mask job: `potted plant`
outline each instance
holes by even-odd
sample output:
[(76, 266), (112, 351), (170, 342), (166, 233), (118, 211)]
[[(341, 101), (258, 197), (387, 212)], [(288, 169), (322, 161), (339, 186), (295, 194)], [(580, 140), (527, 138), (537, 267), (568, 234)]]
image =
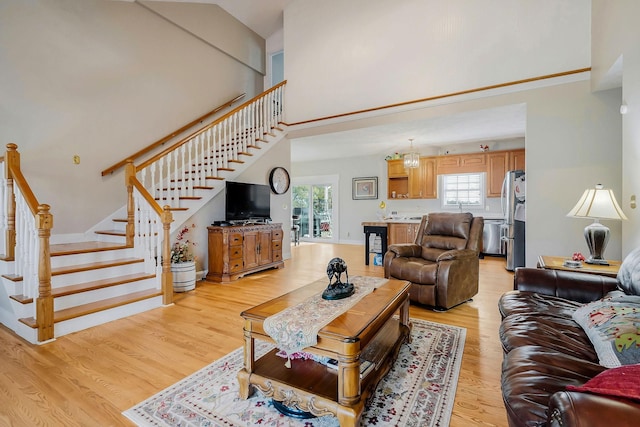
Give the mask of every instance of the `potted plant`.
[(195, 256), (190, 247), (196, 245), (185, 236), (191, 228), (195, 228), (195, 223), (190, 226), (184, 226), (178, 233), (176, 237), (176, 242), (173, 244), (171, 252), (171, 269), (173, 276), (173, 287), (175, 292), (185, 292), (195, 289), (196, 274), (195, 261)]

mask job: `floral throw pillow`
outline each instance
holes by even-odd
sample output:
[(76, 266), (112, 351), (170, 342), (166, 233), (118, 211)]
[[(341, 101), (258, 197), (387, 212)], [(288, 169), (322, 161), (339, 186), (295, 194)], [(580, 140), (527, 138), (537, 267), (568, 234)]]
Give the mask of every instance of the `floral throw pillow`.
[(640, 363), (640, 296), (626, 295), (620, 292), (613, 292), (605, 298), (582, 306), (574, 312), (573, 318), (584, 330), (593, 344), (601, 365), (609, 368), (632, 364)]

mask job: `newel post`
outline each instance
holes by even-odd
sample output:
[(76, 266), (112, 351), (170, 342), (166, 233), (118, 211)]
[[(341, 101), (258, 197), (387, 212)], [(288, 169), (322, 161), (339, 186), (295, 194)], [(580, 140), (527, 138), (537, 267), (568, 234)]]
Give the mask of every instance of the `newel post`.
[(17, 151), (17, 146), (14, 142), (6, 145), (5, 164), (6, 192), (7, 208), (6, 206), (7, 226), (5, 234), (5, 259), (10, 260), (15, 260), (16, 231), (16, 218), (15, 220), (16, 207), (12, 169), (20, 167), (20, 155)]
[(49, 212), (50, 206), (46, 204), (42, 204), (38, 206), (38, 212), (36, 216), (36, 227), (38, 231), (39, 247), (38, 279), (39, 279), (38, 297), (36, 299), (36, 322), (38, 326), (38, 341), (43, 342), (54, 338), (54, 318), (53, 299), (51, 291), (51, 271), (50, 248), (50, 236), (53, 225), (53, 217)]
[(164, 205), (161, 219), (163, 226), (163, 236), (162, 259), (162, 279), (163, 305), (168, 305), (173, 303), (173, 281), (170, 262), (171, 254), (170, 229), (170, 225), (173, 220), (169, 205)]
[(127, 190), (127, 213), (126, 236), (126, 246), (132, 247), (134, 243), (134, 239), (135, 227), (134, 223), (135, 217), (135, 205), (134, 201), (132, 180), (135, 176), (135, 166), (132, 159), (128, 159), (125, 168), (125, 182)]

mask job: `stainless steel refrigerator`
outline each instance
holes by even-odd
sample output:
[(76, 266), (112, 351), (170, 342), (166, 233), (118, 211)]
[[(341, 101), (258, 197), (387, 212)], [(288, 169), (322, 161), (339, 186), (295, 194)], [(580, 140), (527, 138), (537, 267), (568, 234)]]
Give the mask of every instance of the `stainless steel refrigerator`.
[(504, 246), (504, 250), (506, 257), (506, 269), (512, 272), (515, 268), (525, 266), (525, 236), (526, 214), (526, 189), (525, 172), (521, 170), (513, 170), (506, 173), (502, 186), (501, 203), (504, 220), (501, 235), (501, 240)]

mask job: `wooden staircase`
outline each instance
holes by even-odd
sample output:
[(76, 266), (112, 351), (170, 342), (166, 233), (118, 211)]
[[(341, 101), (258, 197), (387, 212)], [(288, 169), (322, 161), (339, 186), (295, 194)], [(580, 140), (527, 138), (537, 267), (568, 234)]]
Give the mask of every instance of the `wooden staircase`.
[[(42, 343), (66, 334), (171, 303), (173, 290), (167, 288), (163, 274), (167, 275), (168, 265), (160, 262), (169, 247), (168, 233), (181, 227), (185, 221), (223, 189), (225, 180), (232, 179), (250, 166), (259, 156), (254, 155), (278, 141), (285, 134), (282, 125), (271, 125), (266, 131), (245, 126), (233, 131), (228, 131), (229, 136), (210, 150), (205, 150), (203, 133), (210, 125), (175, 144), (174, 151), (178, 152), (182, 146), (179, 170), (158, 169), (162, 179), (153, 180), (142, 187), (141, 169), (154, 167), (148, 159), (140, 168), (129, 164), (125, 179), (131, 203), (98, 224), (86, 233), (87, 241), (48, 244), (50, 264), (42, 266), (42, 247), (40, 259), (29, 261), (39, 265), (36, 278), (33, 268), (20, 266), (28, 256), (16, 249), (14, 256), (6, 256), (0, 262), (0, 272), (8, 299), (0, 293), (0, 321), (31, 343)], [(156, 212), (164, 210), (173, 219), (168, 230), (162, 231), (162, 223), (154, 218), (153, 208), (142, 214), (144, 201), (157, 204)], [(158, 160), (167, 164), (177, 163), (177, 154), (169, 154), (169, 160)], [(42, 269), (50, 282), (49, 287), (43, 286)], [(40, 307), (49, 301), (52, 307), (43, 311)], [(64, 236), (54, 236), (51, 240), (64, 241)], [(203, 155), (191, 157), (196, 150), (202, 150)], [(223, 116), (222, 120), (230, 120), (233, 112)], [(140, 246), (154, 246), (141, 253)], [(235, 110), (239, 110), (259, 98), (257, 97)], [(234, 141), (244, 141), (239, 147), (234, 145)], [(135, 235), (127, 235), (130, 229), (135, 229)], [(45, 327), (47, 317), (52, 324)], [(147, 228), (147, 224), (154, 224), (155, 228)]]

